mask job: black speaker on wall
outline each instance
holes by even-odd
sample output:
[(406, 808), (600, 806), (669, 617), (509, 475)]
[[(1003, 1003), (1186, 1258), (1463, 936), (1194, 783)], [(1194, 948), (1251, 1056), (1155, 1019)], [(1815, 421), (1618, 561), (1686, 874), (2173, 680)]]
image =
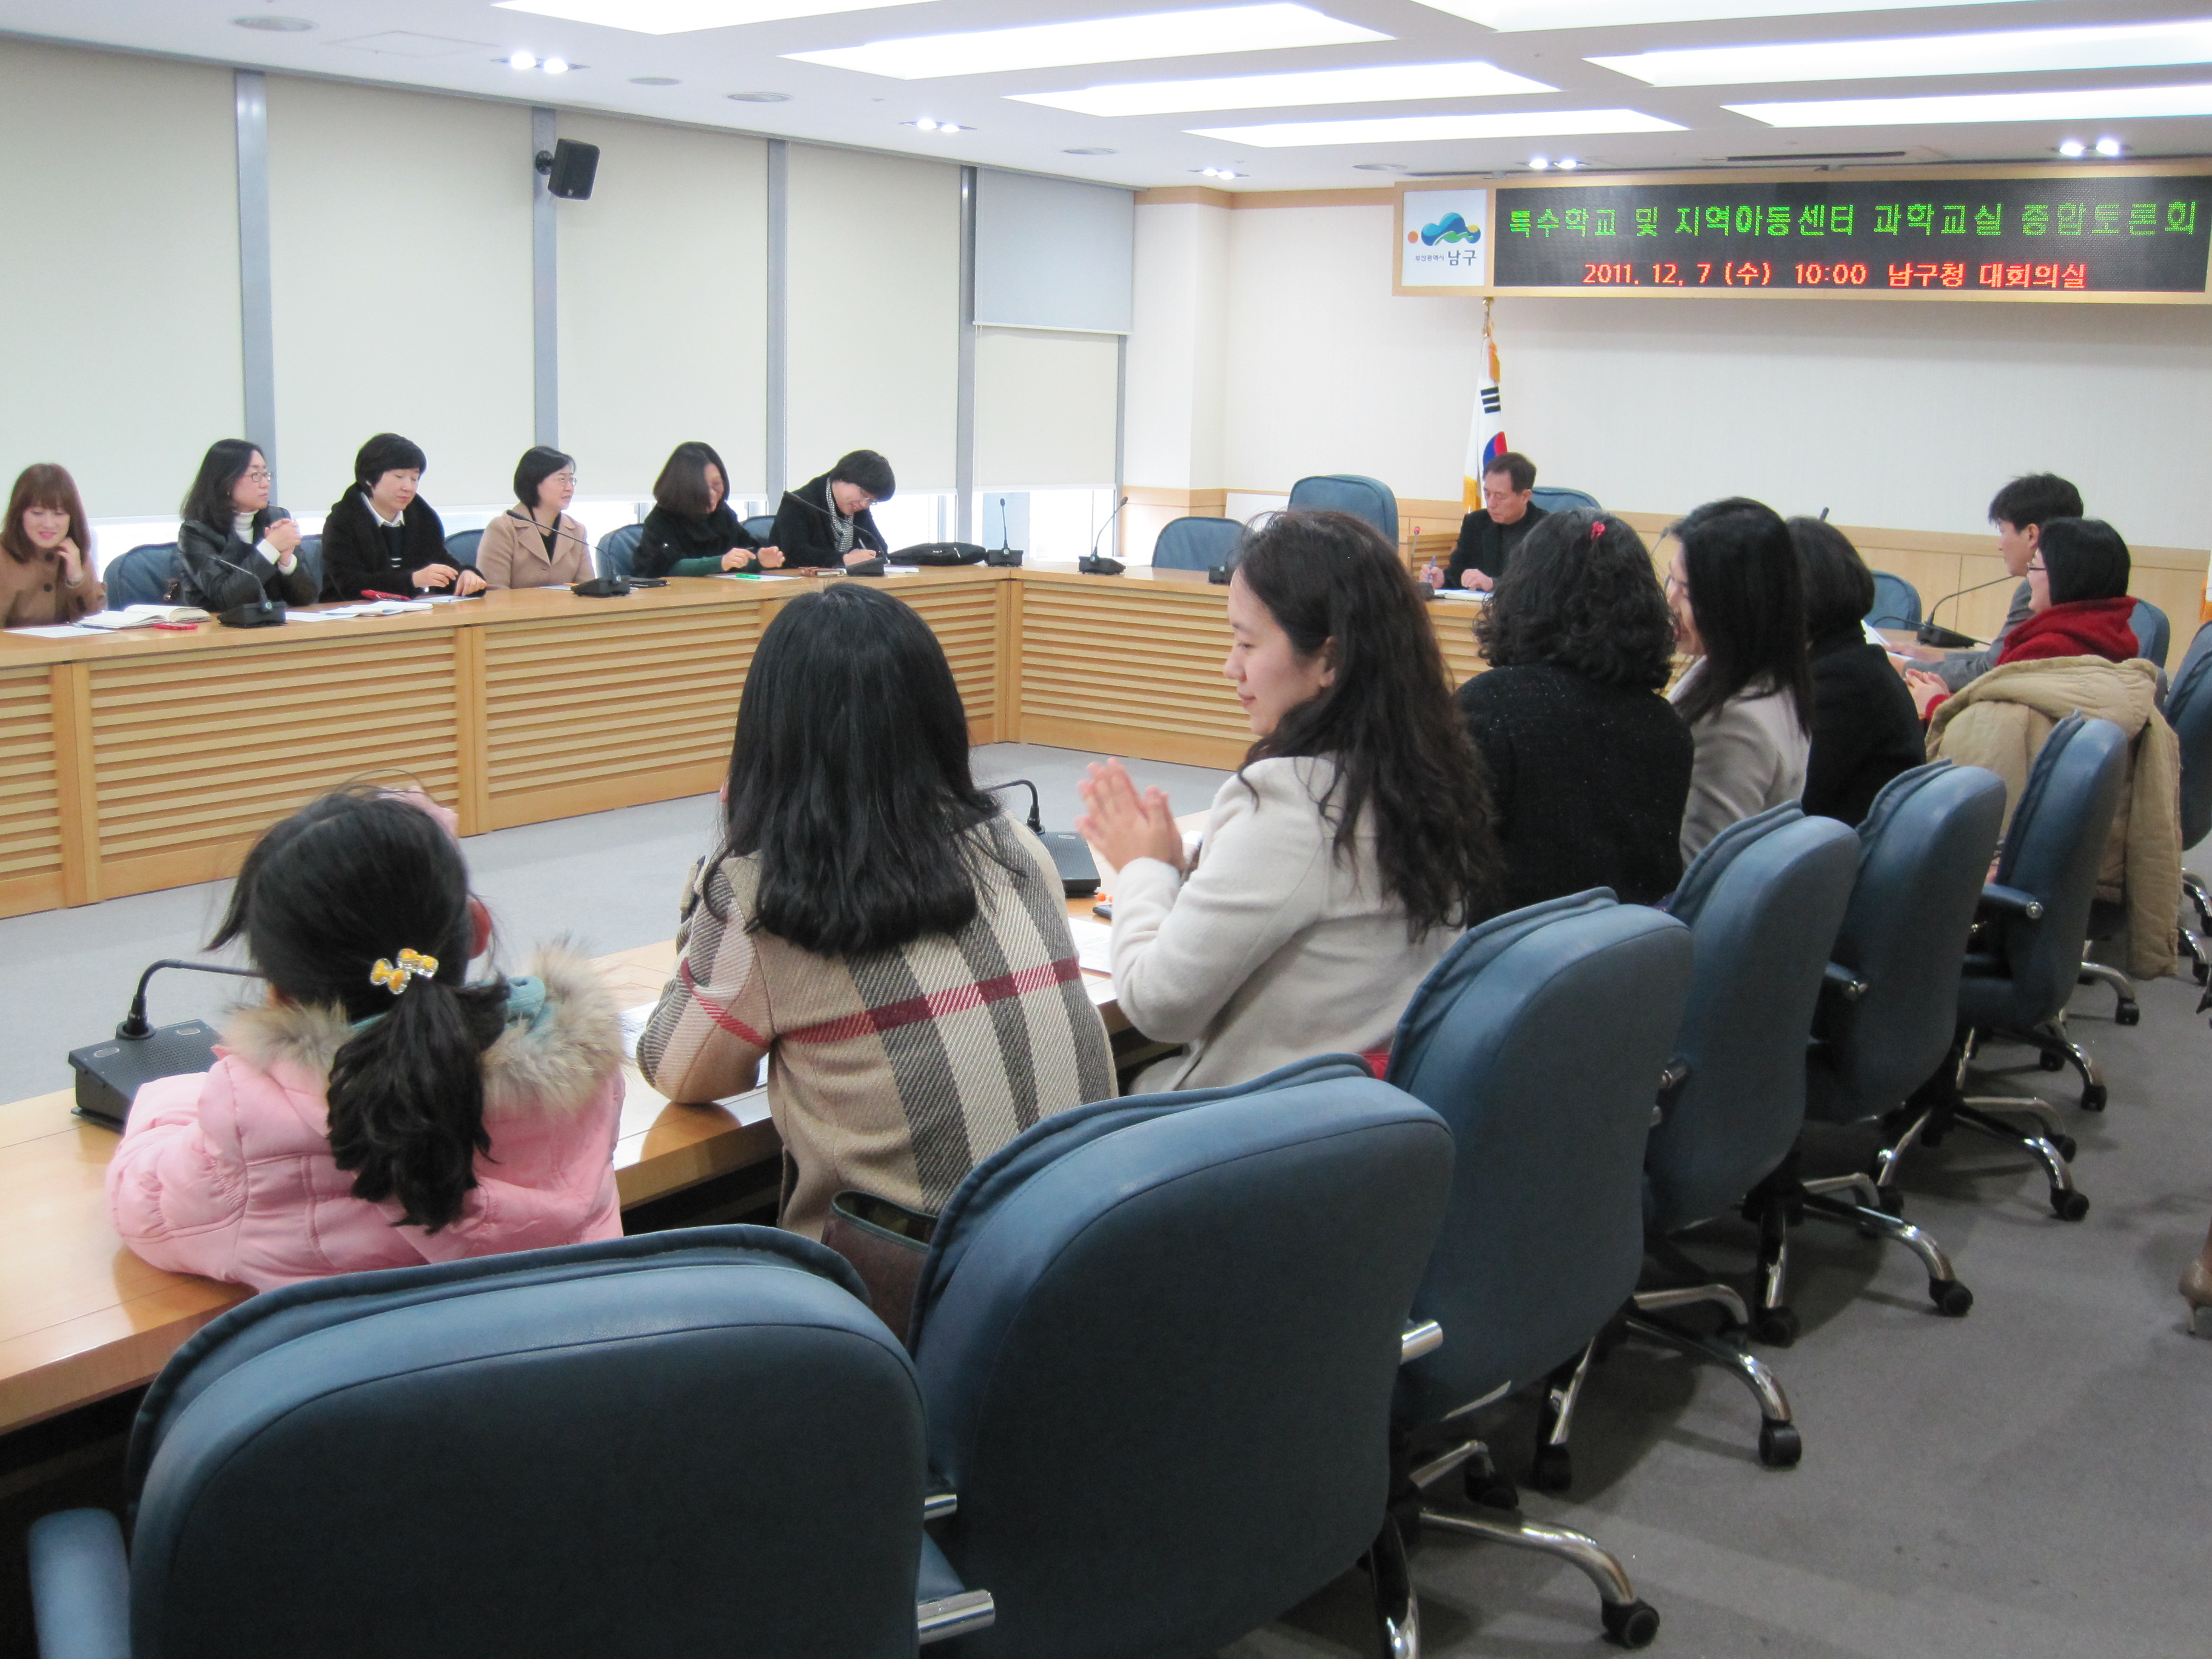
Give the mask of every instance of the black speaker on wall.
[(535, 159), (538, 171), (547, 175), (549, 194), (562, 199), (586, 200), (592, 196), (600, 151), (597, 145), (558, 138), (552, 151), (539, 151)]

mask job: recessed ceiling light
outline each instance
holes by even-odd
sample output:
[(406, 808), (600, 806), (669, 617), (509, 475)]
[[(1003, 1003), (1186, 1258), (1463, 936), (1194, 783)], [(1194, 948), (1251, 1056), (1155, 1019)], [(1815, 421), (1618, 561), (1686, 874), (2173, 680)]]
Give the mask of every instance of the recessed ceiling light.
[(1971, 75), (2166, 65), (2212, 62), (2212, 20), (2187, 22), (2005, 31), (1905, 38), (1662, 50), (1625, 56), (1595, 56), (1587, 60), (1654, 85), (1695, 86), (1890, 78), (1899, 76)]
[(1580, 164), (1577, 159), (1571, 156), (1559, 159), (1556, 165), (1561, 171), (1573, 171), (1577, 169)]
[(729, 93), (725, 96), (736, 101), (766, 104), (789, 101), (792, 95), (780, 91), (756, 90)]
[(1063, 149), (1062, 154), (1078, 156), (1101, 156), (1119, 154), (1116, 149), (1105, 147), (1079, 147)]
[(313, 30), (317, 26), (309, 20), (293, 16), (264, 15), (239, 17), (232, 20), (234, 26), (251, 30), (275, 33), (295, 33)]
[(544, 59), (540, 66), (544, 73), (550, 75), (561, 75), (568, 72), (571, 66), (566, 60), (556, 57)]
[(928, 117), (923, 117), (902, 123), (925, 132), (943, 133), (954, 133), (975, 131), (974, 127), (950, 121), (942, 121)]
[(534, 69), (537, 65), (537, 59), (533, 54), (526, 50), (519, 50), (511, 53), (506, 60), (508, 66), (515, 70), (524, 71)]
[(1530, 157), (1528, 164), (1530, 169), (1540, 172), (1548, 170), (1552, 165), (1548, 158), (1540, 155)]
[(2068, 139), (2062, 142), (2057, 147), (2058, 154), (2069, 159), (2078, 159), (2087, 154), (2087, 147), (2083, 142), (2075, 139)]
[(2120, 140), (2112, 137), (2105, 137), (2100, 139), (2094, 147), (2097, 154), (2108, 159), (2116, 159), (2123, 154), (2124, 147)]
[(631, 78), (630, 83), (637, 86), (655, 88), (673, 86), (681, 84), (680, 81), (674, 77), (648, 76)]
[(1309, 122), (1273, 123), (1244, 126), (1186, 130), (1195, 135), (1262, 147), (1310, 146), (1359, 143), (1389, 143), (1684, 131), (1680, 125), (1626, 108), (1488, 114), (1443, 114)]
[(1232, 168), (1214, 167), (1206, 167), (1191, 170), (1202, 176), (1222, 180), (1228, 180), (1245, 177), (1243, 173)]
[(1425, 6), (1502, 31), (1580, 28), (1723, 19), (1807, 15), (1848, 10), (1863, 12), (1923, 9), (1941, 6), (2000, 3), (2002, 0), (1863, 0), (1847, 8), (1838, 0), (1419, 0)]
[(1368, 66), (1256, 76), (1114, 84), (1064, 92), (1009, 94), (1016, 100), (1097, 116), (1127, 116), (1193, 111), (1227, 110), (1551, 92), (1555, 88), (1482, 62)]
[(903, 79), (932, 77), (1389, 40), (1389, 35), (1336, 20), (1307, 6), (1283, 2), (1078, 21), (883, 40), (854, 47), (785, 54), (798, 60)]
[(1724, 106), (1777, 127), (1851, 126), (2013, 121), (2065, 121), (2212, 114), (2212, 83), (2185, 86), (1937, 95), (1870, 99), (1759, 103)]
[(914, 0), (494, 0), (497, 8), (653, 35), (735, 27), (774, 21), (836, 15), (917, 3)]

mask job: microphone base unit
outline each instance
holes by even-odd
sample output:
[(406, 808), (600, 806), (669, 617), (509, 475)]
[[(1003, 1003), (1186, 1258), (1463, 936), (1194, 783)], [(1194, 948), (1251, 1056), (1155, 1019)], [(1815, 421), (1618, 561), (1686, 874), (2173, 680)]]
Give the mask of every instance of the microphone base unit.
[(986, 550), (983, 562), (986, 566), (991, 568), (1020, 568), (1024, 565), (1024, 550), (1008, 548), (1001, 548)]
[(206, 1072), (216, 1063), (216, 1030), (204, 1021), (191, 1021), (154, 1029), (148, 1036), (138, 1039), (111, 1039), (69, 1052), (67, 1058), (75, 1075), (75, 1115), (119, 1132), (127, 1120), (136, 1093), (143, 1085), (160, 1078)]
[(1089, 846), (1081, 836), (1070, 831), (1044, 832), (1038, 836), (1054, 860), (1067, 897), (1084, 897), (1097, 892), (1101, 878)]
[(1093, 554), (1085, 556), (1079, 561), (1078, 569), (1080, 574), (1108, 575), (1118, 575), (1125, 573), (1125, 566), (1118, 560)]
[(591, 598), (629, 597), (632, 590), (629, 580), (620, 577), (594, 577), (571, 586), (570, 590), (575, 596)]
[(1917, 638), (1921, 644), (1950, 650), (1970, 649), (1983, 643), (1972, 637), (1930, 623), (1922, 623), (1917, 631)]
[(238, 629), (254, 629), (282, 625), (287, 622), (287, 611), (283, 603), (265, 599), (226, 609), (216, 613), (216, 620), (222, 626)]

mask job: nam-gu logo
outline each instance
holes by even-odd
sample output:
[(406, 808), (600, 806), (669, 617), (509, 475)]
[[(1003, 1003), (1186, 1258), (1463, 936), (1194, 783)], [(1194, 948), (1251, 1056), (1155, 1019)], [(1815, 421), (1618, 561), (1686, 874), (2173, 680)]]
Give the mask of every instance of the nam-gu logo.
[(1408, 233), (1408, 241), (1417, 240), (1423, 246), (1434, 246), (1439, 244), (1474, 243), (1480, 240), (1480, 229), (1469, 228), (1458, 212), (1447, 212), (1438, 222), (1423, 226), (1419, 233)]

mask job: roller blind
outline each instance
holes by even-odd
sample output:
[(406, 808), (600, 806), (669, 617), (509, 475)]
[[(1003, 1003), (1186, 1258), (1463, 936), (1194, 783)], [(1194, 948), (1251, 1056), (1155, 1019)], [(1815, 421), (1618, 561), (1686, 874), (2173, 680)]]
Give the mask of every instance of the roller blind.
[(94, 518), (173, 514), (210, 441), (235, 434), (242, 417), (233, 76), (229, 70), (0, 40), (0, 142), (16, 160), (9, 174), (9, 252), (0, 263), (0, 319), (5, 319), (8, 393), (0, 404), (0, 489), (32, 461), (56, 461), (70, 468)]
[(954, 483), (959, 295), (959, 173), (952, 165), (793, 143), (787, 154), (788, 316), (787, 416), (791, 483), (803, 483), (855, 447), (875, 448), (890, 459), (902, 489), (947, 489)]
[(527, 107), (270, 76), (268, 82), (272, 288), (281, 496), (298, 512), (325, 509), (351, 481), (351, 457), (367, 436), (396, 430), (423, 447), (429, 462), (422, 494), (433, 505), (504, 503), (516, 460), (532, 441), (532, 157)]
[(975, 321), (982, 325), (1125, 333), (1131, 328), (1134, 225), (1133, 193), (1127, 190), (990, 169), (978, 169), (976, 208)]
[(559, 135), (600, 146), (600, 162), (591, 200), (559, 203), (560, 422), (562, 447), (578, 457), (580, 486), (588, 495), (646, 494), (672, 447), (694, 438), (711, 443), (731, 467), (733, 494), (759, 493), (765, 481), (766, 143), (759, 139), (562, 112)]
[(981, 488), (1045, 489), (1106, 486), (1114, 483), (1118, 341), (1110, 336), (979, 329), (976, 340), (976, 472)]

